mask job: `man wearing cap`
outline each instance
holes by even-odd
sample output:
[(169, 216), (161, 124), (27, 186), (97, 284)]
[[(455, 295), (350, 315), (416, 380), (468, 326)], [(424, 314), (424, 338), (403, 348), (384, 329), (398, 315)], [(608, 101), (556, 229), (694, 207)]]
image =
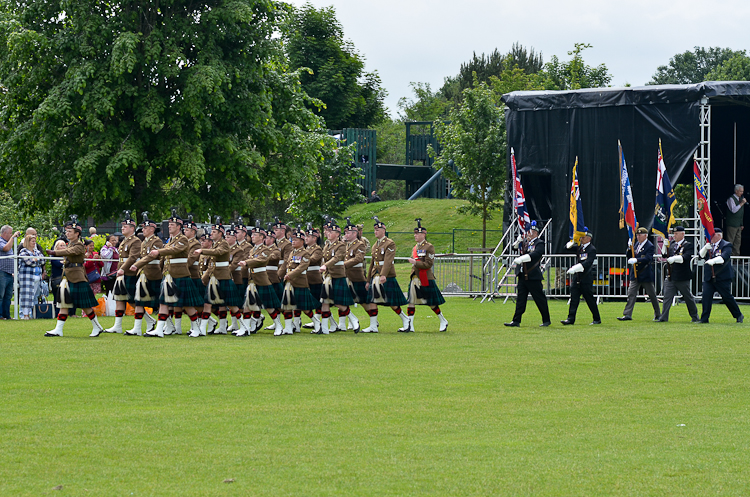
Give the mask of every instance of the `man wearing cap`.
[(702, 311), (700, 323), (708, 323), (712, 308), (714, 292), (718, 292), (725, 304), (737, 323), (742, 323), (744, 318), (731, 292), (731, 285), (734, 278), (734, 270), (731, 264), (732, 245), (723, 239), (723, 234), (721, 229), (716, 228), (710, 243), (706, 243), (701, 249), (699, 254), (705, 261), (703, 275), (702, 302)]
[(575, 323), (576, 316), (578, 307), (580, 303), (580, 297), (583, 296), (592, 314), (593, 320), (591, 324), (596, 325), (601, 324), (601, 319), (600, 315), (594, 294), (592, 266), (596, 260), (597, 250), (591, 243), (593, 234), (586, 228), (584, 228), (584, 234), (580, 239), (579, 244), (572, 240), (565, 246), (569, 250), (575, 250), (576, 254), (576, 264), (572, 266), (567, 272), (570, 278), (570, 300), (568, 316), (566, 320), (560, 321), (564, 325), (571, 325)]
[[(267, 272), (267, 265), (272, 249), (264, 243), (266, 232), (258, 220), (255, 227), (251, 228), (251, 241), (254, 246), (247, 255), (247, 259), (238, 263), (243, 267), (248, 269), (250, 276), (247, 291), (245, 313), (245, 328), (252, 334), (262, 327), (263, 323), (260, 308), (264, 308), (273, 322), (276, 335), (281, 334), (283, 330), (279, 315), (281, 304), (274, 289), (271, 284)], [(236, 335), (243, 336), (242, 330)], [(250, 306), (255, 306), (251, 313)], [(253, 301), (249, 302), (251, 296)]]
[(363, 242), (365, 250), (369, 252), (371, 244), (368, 238), (367, 238), (363, 235), (363, 231), (364, 225), (362, 224), (358, 224), (356, 225), (357, 229), (357, 238), (362, 242)]
[(140, 257), (141, 247), (141, 240), (135, 235), (136, 223), (131, 216), (131, 211), (125, 211), (125, 218), (122, 222), (121, 227), (121, 231), (123, 235), (123, 239), (118, 246), (118, 251), (119, 257), (117, 275), (118, 279), (123, 277), (122, 281), (124, 288), (115, 283), (115, 298), (116, 302), (115, 313), (115, 322), (113, 326), (104, 331), (110, 333), (123, 333), (122, 324), (123, 317), (128, 303), (134, 306), (134, 302), (137, 276), (137, 272), (130, 269)]
[[(248, 232), (248, 228), (244, 224), (243, 216), (238, 216), (235, 224), (236, 230), (236, 245), (242, 249), (241, 260), (247, 259), (254, 248), (253, 244), (247, 236)], [(247, 267), (243, 265), (240, 266), (241, 286), (241, 296), (244, 297), (250, 278)], [(244, 309), (243, 311), (242, 318), (248, 322), (244, 315)]]
[[(322, 309), (321, 334), (329, 334), (330, 305), (335, 305), (338, 309), (339, 320), (338, 330), (345, 331), (347, 326), (347, 318), (351, 313), (350, 306), (355, 305), (346, 278), (345, 258), (346, 254), (346, 244), (340, 239), (341, 229), (332, 218), (327, 238), (329, 242), (328, 248), (323, 254), (324, 263), (319, 269), (320, 273), (325, 273), (323, 288), (321, 293)], [(358, 333), (360, 328), (358, 321), (355, 316), (354, 330)]]
[(673, 239), (667, 250), (667, 264), (663, 286), (663, 303), (661, 315), (659, 319), (660, 322), (667, 322), (669, 318), (669, 313), (674, 299), (679, 291), (686, 303), (689, 314), (694, 323), (699, 322), (698, 311), (690, 287), (692, 272), (690, 265), (694, 249), (692, 243), (685, 239), (685, 231), (683, 226), (676, 226), (674, 230)]
[[(366, 307), (368, 294), (367, 287), (367, 280), (364, 269), (365, 262), (365, 258), (367, 251), (365, 244), (358, 236), (359, 232), (358, 225), (356, 226), (351, 224), (350, 218), (347, 218), (347, 222), (344, 235), (346, 243), (346, 255), (345, 259), (346, 277), (350, 281), (354, 302)], [(356, 319), (358, 325), (359, 321), (351, 312), (349, 315), (349, 322), (355, 330), (358, 329), (352, 325)]]
[(516, 265), (517, 297), (515, 311), (512, 321), (504, 323), (505, 326), (514, 327), (520, 327), (522, 316), (526, 310), (528, 295), (531, 294), (543, 320), (541, 327), (545, 327), (551, 325), (548, 305), (542, 284), (543, 277), (540, 267), (542, 258), (544, 254), (544, 242), (538, 237), (539, 233), (536, 221), (532, 221), (526, 235), (526, 239), (519, 244), (520, 255), (512, 261)]
[(63, 336), (63, 329), (70, 308), (81, 308), (90, 320), (92, 324), (91, 337), (96, 337), (105, 330), (99, 323), (96, 314), (93, 309), (98, 303), (90, 287), (83, 265), (85, 257), (85, 248), (80, 239), (82, 228), (78, 221), (76, 216), (71, 216), (71, 221), (66, 224), (65, 232), (68, 242), (66, 249), (46, 251), (51, 256), (64, 256), (63, 274), (59, 289), (60, 297), (58, 305), (60, 309), (55, 329), (45, 333), (45, 337)]
[(292, 250), (292, 246), (287, 238), (288, 234), (288, 226), (284, 223), (280, 221), (276, 216), (273, 228), (276, 240), (276, 244), (280, 252), (281, 257), (278, 263), (280, 270), (283, 266)]
[(156, 222), (148, 219), (148, 212), (144, 212), (142, 227), (144, 239), (141, 245), (140, 259), (129, 268), (139, 273), (136, 288), (134, 304), (135, 310), (135, 316), (134, 327), (130, 330), (125, 332), (125, 336), (143, 335), (141, 327), (144, 316), (149, 323), (147, 332), (152, 331), (156, 326), (156, 320), (146, 312), (145, 307), (158, 308), (159, 304), (159, 296), (162, 277), (161, 260), (152, 258), (145, 259), (152, 250), (157, 250), (163, 247), (163, 241), (155, 234), (159, 228)]
[(401, 319), (403, 328), (409, 328), (409, 318), (400, 307), (408, 303), (397, 281), (394, 260), (396, 247), (395, 242), (386, 236), (386, 226), (375, 216), (374, 232), (377, 239), (372, 247), (371, 260), (368, 272), (368, 282), (366, 286), (368, 290), (368, 313), (370, 317), (370, 326), (362, 330), (363, 333), (378, 332), (379, 323), (377, 318), (379, 305), (389, 306)]
[[(229, 268), (231, 277), (244, 303), (246, 284), (243, 284), (242, 271), (243, 267), (239, 263), (247, 258), (244, 247), (239, 245), (237, 236), (238, 232), (235, 224), (233, 224), (226, 231), (226, 239), (230, 249), (230, 253), (229, 258), (230, 264)], [(233, 334), (240, 331), (242, 327), (240, 321), (244, 318), (241, 307), (231, 313), (231, 324), (227, 331)], [(251, 330), (243, 330), (244, 334)]]
[[(281, 334), (293, 334), (293, 318), (300, 318), (302, 311), (313, 311), (320, 307), (320, 302), (314, 299), (309, 290), (307, 275), (310, 261), (307, 251), (304, 246), (305, 233), (299, 228), (292, 232), (292, 249), (284, 265), (279, 268), (279, 275), (285, 282), (284, 294), (281, 302), (285, 320), (284, 328)], [(273, 335), (278, 336), (277, 331)]]
[(627, 302), (622, 316), (616, 318), (621, 321), (628, 321), (632, 320), (632, 314), (637, 297), (640, 289), (643, 288), (647, 294), (654, 310), (654, 321), (658, 321), (661, 314), (659, 304), (654, 287), (655, 277), (653, 265), (654, 247), (652, 243), (648, 240), (648, 230), (644, 227), (639, 227), (636, 231), (636, 241), (635, 245), (630, 247), (626, 253), (627, 262), (630, 266), (629, 279), (629, 286), (627, 296)]
[[(282, 298), (284, 285), (282, 284), (278, 274), (279, 267), (281, 260), (281, 253), (276, 242), (276, 236), (272, 222), (267, 225), (266, 235), (263, 242), (270, 250), (269, 258), (267, 262), (266, 271), (270, 282), (276, 293), (280, 302)], [(273, 323), (264, 329), (268, 330), (275, 329), (275, 325)]]
[[(196, 248), (193, 252), (199, 257), (199, 263), (198, 268), (200, 276), (199, 280), (195, 281), (196, 286), (204, 300), (204, 306), (200, 317), (204, 320), (205, 300), (205, 296), (207, 292), (207, 288), (214, 269), (213, 257), (199, 253)], [(218, 308), (214, 311), (213, 306), (209, 306), (207, 326), (203, 330), (199, 323), (199, 332), (196, 336), (204, 336), (208, 333), (213, 333), (218, 326), (218, 321), (210, 314), (213, 310), (218, 317)], [(213, 241), (209, 232), (207, 230), (200, 235), (199, 240), (201, 249), (208, 249), (213, 248)]]
[(416, 218), (417, 226), (414, 230), (415, 245), (412, 251), (412, 256), (408, 260), (413, 266), (410, 277), (409, 294), (409, 304), (407, 310), (409, 321), (409, 329), (402, 329), (398, 331), (409, 332), (414, 332), (415, 305), (428, 305), (438, 317), (440, 321), (439, 332), (447, 331), (448, 322), (442, 313), (439, 306), (446, 302), (436, 284), (433, 269), (435, 254), (434, 246), (426, 240), (427, 229), (421, 225), (421, 218)]
[[(323, 284), (323, 278), (319, 268), (323, 262), (323, 252), (320, 245), (320, 233), (316, 228), (312, 227), (312, 223), (308, 223), (308, 229), (305, 234), (305, 241), (310, 262), (307, 272), (308, 283), (310, 292), (314, 299), (320, 301)], [(312, 322), (304, 326), (313, 328), (312, 334), (316, 334), (321, 331), (322, 311), (318, 307), (312, 317)], [(295, 327), (295, 332), (301, 331)]]

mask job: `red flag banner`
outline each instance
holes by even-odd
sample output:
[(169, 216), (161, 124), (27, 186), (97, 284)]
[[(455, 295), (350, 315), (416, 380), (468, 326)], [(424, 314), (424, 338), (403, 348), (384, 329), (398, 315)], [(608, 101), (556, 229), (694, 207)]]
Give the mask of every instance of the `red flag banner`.
[(694, 181), (696, 193), (696, 200), (700, 219), (705, 231), (707, 240), (711, 240), (714, 234), (714, 223), (702, 184), (700, 178), (700, 174), (696, 160), (694, 162)]

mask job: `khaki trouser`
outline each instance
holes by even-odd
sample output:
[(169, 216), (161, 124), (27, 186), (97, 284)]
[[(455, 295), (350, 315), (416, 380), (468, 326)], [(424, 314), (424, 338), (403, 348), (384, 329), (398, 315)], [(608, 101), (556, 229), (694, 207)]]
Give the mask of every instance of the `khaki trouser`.
[(726, 227), (726, 236), (724, 239), (732, 245), (732, 256), (740, 256), (741, 241), (742, 233), (742, 227)]

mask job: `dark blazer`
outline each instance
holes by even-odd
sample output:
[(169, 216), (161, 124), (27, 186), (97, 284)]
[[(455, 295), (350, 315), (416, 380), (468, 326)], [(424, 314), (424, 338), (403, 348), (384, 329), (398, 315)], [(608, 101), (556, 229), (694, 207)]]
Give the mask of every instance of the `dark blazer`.
[(575, 246), (568, 250), (576, 251), (576, 263), (580, 263), (583, 267), (583, 272), (577, 273), (571, 275), (571, 285), (577, 282), (584, 283), (593, 283), (593, 274), (591, 270), (597, 256), (596, 248), (590, 242), (584, 249), (580, 246)]
[(544, 242), (540, 238), (536, 238), (531, 243), (524, 241), (520, 248), (520, 255), (529, 254), (531, 257), (531, 261), (517, 266), (516, 269), (516, 275), (528, 275), (527, 280), (542, 280), (541, 263), (541, 259), (544, 254)]
[(713, 271), (711, 270), (712, 266), (706, 265), (704, 266), (703, 281), (706, 282), (711, 280), (714, 275), (717, 282), (720, 281), (731, 280), (734, 276), (734, 271), (731, 264), (732, 245), (728, 242), (722, 239), (719, 243), (719, 250), (714, 252), (713, 248), (709, 250), (704, 259), (707, 260), (715, 257), (721, 255), (725, 262), (722, 264), (715, 264), (713, 267)]
[[(637, 272), (637, 281), (643, 283), (655, 281), (655, 275), (653, 267), (654, 245), (647, 239), (639, 251), (637, 251), (633, 257), (630, 247), (626, 252), (627, 259), (634, 257), (639, 261), (631, 268), (629, 278), (631, 281), (635, 280), (635, 273)], [(639, 244), (636, 240), (634, 247)], [(636, 271), (632, 271), (634, 266)]]
[(685, 239), (684, 239), (678, 248), (674, 242), (669, 247), (668, 256), (682, 255), (684, 262), (671, 264), (671, 281), (690, 281), (692, 278), (692, 271), (690, 265), (691, 258), (694, 253), (694, 249), (693, 244)]

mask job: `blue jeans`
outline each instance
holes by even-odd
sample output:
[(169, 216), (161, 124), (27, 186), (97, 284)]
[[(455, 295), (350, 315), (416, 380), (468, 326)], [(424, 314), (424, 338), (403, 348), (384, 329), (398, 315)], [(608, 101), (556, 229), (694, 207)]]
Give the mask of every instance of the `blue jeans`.
[(10, 308), (13, 292), (14, 276), (4, 271), (0, 271), (0, 317), (3, 318), (10, 319)]

